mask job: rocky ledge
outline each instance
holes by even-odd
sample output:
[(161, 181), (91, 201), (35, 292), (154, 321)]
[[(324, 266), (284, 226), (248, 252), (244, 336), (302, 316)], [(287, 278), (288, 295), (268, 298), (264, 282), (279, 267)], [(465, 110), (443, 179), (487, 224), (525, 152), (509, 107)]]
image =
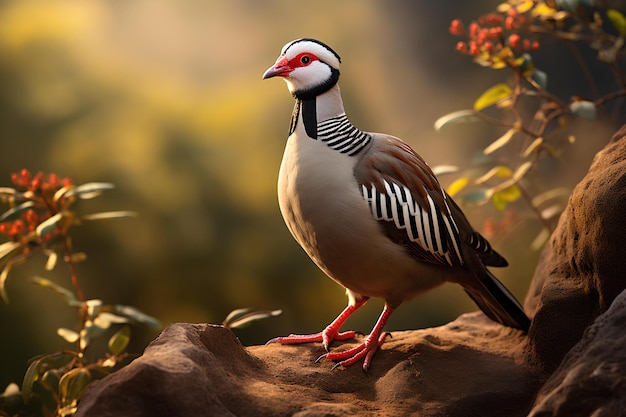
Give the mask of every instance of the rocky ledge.
[(530, 416), (534, 417), (555, 416), (617, 416), (626, 414), (626, 334), (623, 330), (626, 322), (626, 249), (626, 129), (625, 125), (595, 158), (588, 173), (575, 189), (554, 233), (542, 254), (525, 301), (525, 309), (534, 319), (528, 335), (493, 323), (480, 312), (463, 315), (445, 326), (413, 331), (395, 332), (377, 355), (374, 365), (366, 375), (359, 366), (333, 370), (329, 362), (314, 363), (320, 352), (320, 345), (282, 346), (278, 345), (243, 347), (229, 329), (205, 324), (175, 324), (168, 327), (146, 349), (143, 355), (124, 368), (93, 384), (81, 400), (77, 416), (117, 417), (214, 416), (405, 416)]

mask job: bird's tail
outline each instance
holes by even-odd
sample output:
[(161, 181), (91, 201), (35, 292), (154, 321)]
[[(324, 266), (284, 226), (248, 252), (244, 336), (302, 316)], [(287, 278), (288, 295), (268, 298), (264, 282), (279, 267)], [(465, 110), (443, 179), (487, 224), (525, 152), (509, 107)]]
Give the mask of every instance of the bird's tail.
[(491, 319), (504, 325), (522, 330), (526, 333), (530, 325), (530, 320), (525, 313), (522, 306), (506, 287), (488, 270), (484, 266), (478, 269), (485, 272), (475, 274), (477, 279), (470, 284), (466, 283), (461, 283), (464, 289), (467, 293), (484, 313)]

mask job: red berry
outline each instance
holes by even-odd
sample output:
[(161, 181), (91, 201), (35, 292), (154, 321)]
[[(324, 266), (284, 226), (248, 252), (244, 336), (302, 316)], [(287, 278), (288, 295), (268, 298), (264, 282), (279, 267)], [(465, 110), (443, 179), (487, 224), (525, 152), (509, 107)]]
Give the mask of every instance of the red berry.
[(497, 13), (491, 13), (485, 17), (485, 21), (490, 24), (496, 24), (501, 23), (503, 19), (502, 15), (501, 15)]
[(466, 54), (468, 50), (467, 46), (468, 45), (464, 42), (461, 41), (457, 43), (456, 48), (457, 51), (463, 54)]
[(521, 38), (519, 34), (511, 34), (509, 37), (509, 45), (514, 48), (517, 48), (519, 45)]
[(451, 23), (449, 29), (450, 33), (454, 35), (463, 35), (464, 33), (463, 25), (459, 19), (453, 19)]
[(479, 48), (476, 42), (472, 41), (470, 41), (469, 44), (469, 54), (473, 56), (475, 56), (479, 54)]
[(25, 226), (23, 221), (18, 219), (19, 220), (15, 220), (11, 226), (9, 233), (9, 235), (15, 236), (15, 235), (19, 234), (24, 231)]
[(511, 30), (515, 29), (516, 25), (515, 19), (513, 17), (509, 16), (505, 19), (504, 25), (507, 30)]
[(470, 25), (469, 30), (469, 34), (472, 38), (476, 37), (480, 29), (480, 27), (476, 22), (472, 22)]
[(54, 173), (50, 173), (49, 176), (48, 182), (51, 189), (52, 188), (53, 189), (58, 187), (59, 185), (59, 179), (58, 175)]

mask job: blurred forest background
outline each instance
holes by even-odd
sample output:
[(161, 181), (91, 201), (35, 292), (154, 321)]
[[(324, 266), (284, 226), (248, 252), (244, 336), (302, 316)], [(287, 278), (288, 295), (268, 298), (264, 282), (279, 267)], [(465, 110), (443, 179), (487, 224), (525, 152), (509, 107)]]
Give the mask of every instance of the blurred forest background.
[[(0, 0), (0, 186), (10, 186), (10, 174), (25, 168), (68, 176), (77, 184), (94, 181), (113, 182), (117, 187), (96, 200), (84, 202), (84, 212), (133, 209), (139, 217), (88, 224), (74, 230), (74, 247), (90, 256), (77, 267), (85, 297), (134, 306), (159, 319), (164, 326), (174, 322), (221, 322), (233, 308), (282, 309), (283, 314), (235, 331), (244, 344), (257, 344), (279, 335), (319, 331), (346, 305), (343, 290), (319, 271), (290, 236), (279, 213), (275, 188), (293, 102), (283, 82), (261, 80), (262, 73), (274, 62), (285, 42), (301, 37), (315, 37), (331, 45), (343, 57), (341, 84), (348, 116), (363, 130), (386, 132), (403, 138), (433, 165), (452, 164), (468, 168), (484, 146), (498, 136), (497, 130), (481, 124), (464, 125), (436, 134), (432, 123), (441, 115), (470, 106), (481, 92), (511, 74), (481, 68), (454, 50), (457, 39), (448, 33), (449, 22), (456, 17), (468, 22), (493, 9), (498, 1), (392, 1), (361, 0), (300, 2), (243, 0), (221, 1), (190, 0), (90, 0)], [(61, 264), (53, 273), (45, 273), (42, 262), (15, 267), (6, 285), (11, 304), (0, 304), (0, 389), (12, 381), (21, 382), (28, 358), (67, 346), (55, 333), (56, 327), (72, 327), (76, 313), (47, 291), (27, 280), (37, 274), (69, 287), (69, 276)], [(513, 205), (521, 225), (498, 231), (490, 240), (512, 265), (495, 273), (523, 300), (539, 253), (528, 248), (542, 225), (526, 220), (523, 202)], [(580, 120), (576, 126), (578, 142), (544, 168), (546, 187), (573, 187), (586, 171), (594, 153), (605, 144), (616, 126)], [(390, 321), (388, 331), (440, 325), (475, 307), (458, 286), (446, 285), (401, 307)], [(549, 89), (568, 97), (571, 85), (585, 83), (571, 55), (560, 44), (546, 42), (534, 57), (538, 67), (549, 74)], [(348, 323), (351, 328), (368, 333), (383, 304), (375, 300)], [(500, 219), (507, 215), (489, 205), (465, 210), (479, 231), (487, 219)], [(135, 328), (133, 348), (138, 354), (157, 333)]]

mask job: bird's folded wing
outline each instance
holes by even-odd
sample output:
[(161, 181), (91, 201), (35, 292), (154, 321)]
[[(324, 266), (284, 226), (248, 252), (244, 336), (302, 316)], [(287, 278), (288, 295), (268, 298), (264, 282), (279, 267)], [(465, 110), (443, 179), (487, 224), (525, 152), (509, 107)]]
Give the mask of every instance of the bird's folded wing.
[(464, 264), (463, 249), (469, 245), (487, 265), (502, 266), (506, 265), (506, 261), (492, 249), (487, 240), (473, 229), (466, 218), (442, 187), (426, 162), (406, 144), (400, 140), (391, 136), (374, 134), (375, 139), (371, 146), (361, 157), (355, 168), (355, 176), (361, 188), (362, 194), (369, 204), (373, 217), (381, 222), (381, 226), (388, 237), (396, 243), (405, 246), (410, 254), (420, 261), (450, 266), (460, 266)]

